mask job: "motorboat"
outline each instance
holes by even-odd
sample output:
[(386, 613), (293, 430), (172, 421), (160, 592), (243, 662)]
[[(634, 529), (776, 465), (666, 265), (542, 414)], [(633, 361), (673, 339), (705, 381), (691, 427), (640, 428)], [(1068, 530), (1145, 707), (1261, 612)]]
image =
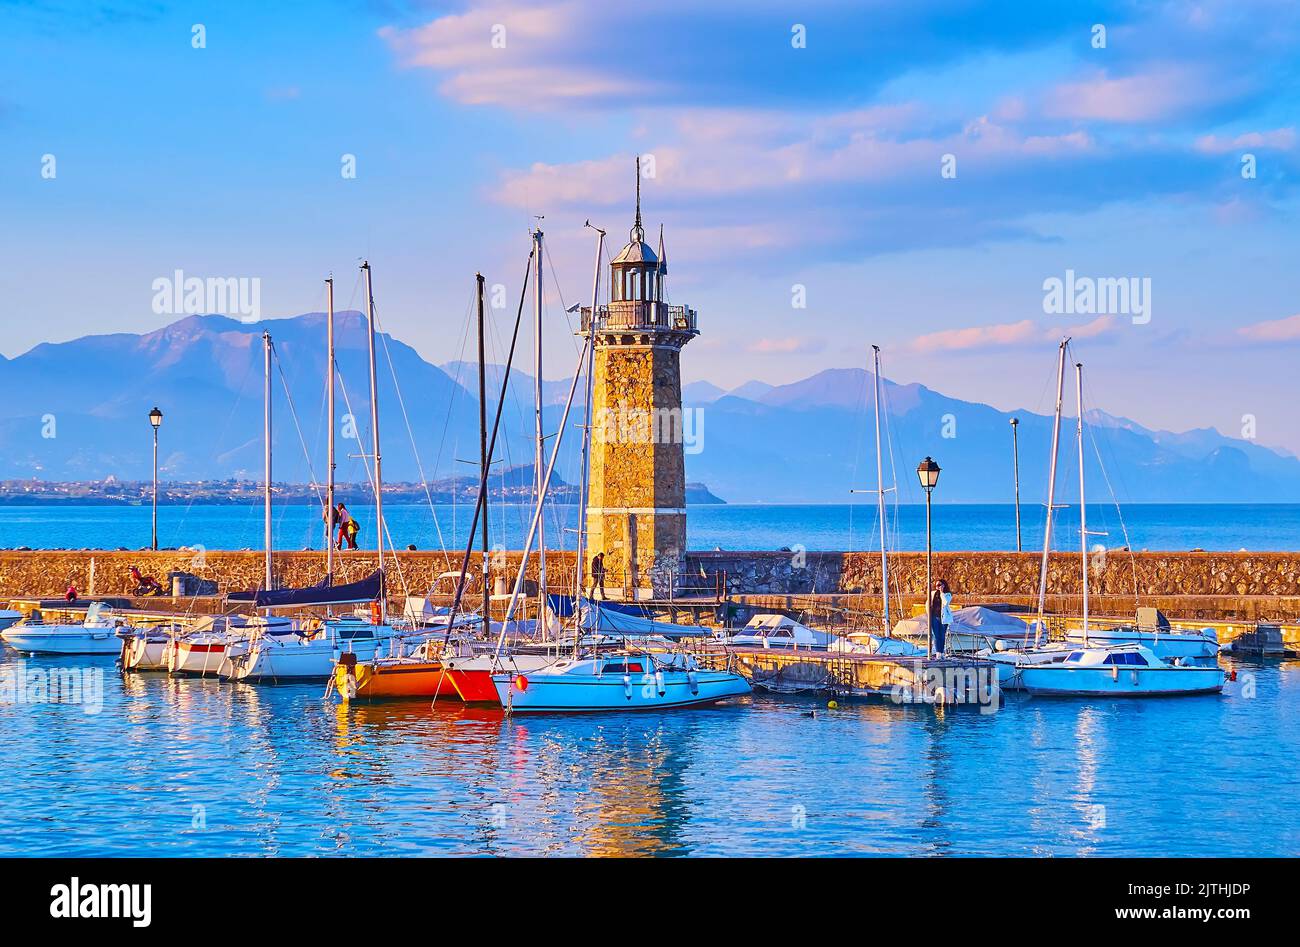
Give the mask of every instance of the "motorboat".
[(828, 651), (885, 656), (920, 656), (926, 654), (926, 650), (914, 642), (895, 635), (880, 635), (866, 631), (855, 631), (847, 634), (843, 640), (847, 645), (832, 645)]
[(1138, 644), (1125, 644), (1113, 647), (1091, 647), (1074, 649), (1061, 661), (1019, 668), (1019, 674), (1025, 690), (1035, 696), (1080, 697), (1103, 696), (1131, 697), (1217, 694), (1221, 692), (1225, 681), (1225, 672), (1217, 666), (1205, 666), (1188, 657), (1164, 661), (1148, 647)]
[(14, 609), (0, 609), (0, 632), (21, 621), (24, 616), (22, 612)]
[(618, 652), (561, 660), (528, 674), (496, 673), (492, 677), (501, 704), (510, 712), (557, 712), (648, 711), (708, 705), (752, 693), (750, 683), (736, 672), (701, 669), (692, 655), (679, 652), (661, 654)]
[(838, 636), (822, 631), (815, 630), (785, 615), (779, 614), (755, 614), (743, 628), (717, 633), (717, 639), (726, 644), (732, 646), (795, 650), (825, 650), (834, 646), (846, 646), (846, 642)]
[(127, 619), (104, 603), (92, 602), (88, 607), (83, 621), (79, 623), (45, 623), (39, 611), (35, 611), (25, 619), (12, 625), (0, 633), (0, 638), (16, 650), (30, 654), (115, 655), (121, 651), (121, 641), (116, 633), (118, 629), (128, 624)]

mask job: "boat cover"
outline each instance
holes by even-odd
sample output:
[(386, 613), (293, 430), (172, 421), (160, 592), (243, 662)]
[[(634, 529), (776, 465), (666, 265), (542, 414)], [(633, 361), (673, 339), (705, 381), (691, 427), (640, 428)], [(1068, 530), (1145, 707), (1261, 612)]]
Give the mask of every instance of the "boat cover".
[(328, 577), (316, 585), (301, 589), (256, 590), (228, 593), (227, 600), (231, 602), (250, 603), (257, 607), (270, 608), (364, 603), (378, 599), (383, 591), (383, 574), (379, 569), (364, 579), (350, 583), (330, 585)]
[(710, 629), (695, 625), (681, 625), (669, 622), (656, 621), (645, 616), (643, 609), (618, 603), (592, 602), (584, 598), (580, 600), (581, 627), (585, 630), (613, 634), (644, 636), (657, 635), (669, 638), (694, 637), (708, 637), (711, 633)]
[[(1028, 633), (1029, 627), (1026, 622), (1012, 614), (997, 611), (981, 606), (968, 606), (954, 610), (952, 623), (949, 628), (949, 634), (960, 633), (993, 637), (1022, 637)], [(908, 638), (924, 637), (927, 633), (926, 618), (923, 614), (901, 620), (894, 625), (893, 637)]]

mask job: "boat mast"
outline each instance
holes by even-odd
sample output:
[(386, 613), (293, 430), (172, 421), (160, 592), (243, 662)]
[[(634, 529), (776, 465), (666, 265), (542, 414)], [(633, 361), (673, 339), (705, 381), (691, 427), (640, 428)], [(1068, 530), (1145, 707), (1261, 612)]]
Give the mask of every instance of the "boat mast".
[(482, 613), (483, 629), (486, 634), (490, 629), (490, 558), (486, 492), (489, 479), (489, 467), (486, 398), (485, 325), (485, 277), (479, 272), (476, 276), (477, 292), (477, 323), (478, 379), (480, 435), (480, 490), (483, 495), (479, 501), (481, 505), (482, 595)]
[(1078, 415), (1076, 434), (1078, 447), (1080, 507), (1080, 544), (1082, 575), (1082, 626), (1084, 647), (1088, 647), (1089, 614), (1088, 535), (1086, 513), (1084, 466), (1083, 425), (1083, 418), (1082, 363), (1075, 363)]
[(377, 398), (377, 383), (374, 306), (370, 267), (368, 261), (364, 261), (361, 267), (364, 273), (367, 303), (371, 421), (377, 542), (377, 564), (381, 574), (380, 619), (381, 624), (387, 624), (387, 591), (384, 573), (384, 527), (382, 509), (382, 468), (380, 446), (379, 417)]
[(264, 588), (267, 592), (271, 591), (273, 583), (272, 550), (272, 521), (271, 498), (272, 470), (272, 427), (271, 380), (272, 338), (268, 331), (263, 332), (264, 353), (264, 545), (265, 565)]
[(327, 291), (327, 407), (328, 420), (327, 455), (326, 514), (325, 521), (327, 560), (327, 581), (332, 585), (334, 565), (334, 546), (335, 474), (336, 470), (335, 453), (335, 355), (334, 332), (334, 285), (332, 276), (325, 280)]
[(563, 410), (542, 485), (542, 490), (535, 505), (515, 581), (494, 652), (494, 657), (499, 659), (505, 640), (506, 632), (514, 618), (516, 608), (521, 594), (528, 557), (531, 552), (535, 537), (540, 537), (540, 527), (546, 495), (562, 442), (564, 432), (581, 375), (581, 368), (588, 358), (586, 347), (592, 343), (589, 338), (585, 342), (572, 378), (571, 385)]
[[(598, 237), (593, 276), (590, 318), (587, 330), (587, 343), (584, 435), (582, 441), (580, 490), (576, 547), (575, 593), (574, 602), (580, 602), (583, 594), (584, 573), (586, 549), (586, 516), (589, 488), (590, 451), (592, 432), (593, 406), (592, 402), (593, 394), (594, 343), (597, 326), (599, 289), (605, 231), (594, 227), (587, 221), (586, 226), (597, 231)], [(581, 635), (579, 627), (581, 606), (575, 612), (575, 633), (574, 648), (576, 653)]]
[(1062, 411), (1065, 353), (1070, 338), (1066, 337), (1059, 345), (1055, 411), (1049, 474), (1049, 486), (1046, 511), (1046, 522), (1040, 570), (1040, 579), (1037, 606), (1037, 625), (1034, 643), (1039, 644), (1043, 630), (1048, 569), (1048, 558), (1051, 545), (1055, 487), (1060, 435)]
[(880, 528), (880, 541), (884, 634), (888, 636), (891, 628), (889, 604), (889, 583), (887, 566), (886, 528), (881, 437), (880, 380), (880, 347), (872, 345), (874, 361), (873, 378), (874, 383), (875, 439), (877, 474), (877, 491)]
[[(540, 227), (534, 230), (534, 339), (535, 463), (535, 482), (539, 504), (544, 492), (543, 457), (544, 453), (542, 355), (543, 299), (542, 275), (543, 234)], [(544, 616), (546, 605), (546, 566), (544, 516), (539, 520), (537, 533), (538, 555), (538, 578), (537, 617), (542, 640), (547, 640)]]

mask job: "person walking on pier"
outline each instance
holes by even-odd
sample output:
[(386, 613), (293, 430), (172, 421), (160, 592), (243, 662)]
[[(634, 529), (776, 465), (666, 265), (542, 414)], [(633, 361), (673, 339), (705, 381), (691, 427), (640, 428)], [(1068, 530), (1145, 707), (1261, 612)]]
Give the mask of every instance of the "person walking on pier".
[[(343, 549), (350, 538), (350, 526), (352, 519), (343, 502), (338, 502), (335, 512), (334, 521), (337, 525), (338, 532), (335, 544), (337, 549)], [(350, 548), (355, 548), (354, 541)]]
[(934, 583), (929, 606), (931, 632), (936, 656), (943, 656), (947, 631), (953, 620), (951, 608), (952, 594), (945, 579), (937, 579)]
[(590, 594), (593, 599), (597, 596), (595, 591), (599, 590), (599, 596), (602, 601), (605, 597), (604, 585), (605, 577), (604, 552), (598, 552), (591, 560), (591, 581)]

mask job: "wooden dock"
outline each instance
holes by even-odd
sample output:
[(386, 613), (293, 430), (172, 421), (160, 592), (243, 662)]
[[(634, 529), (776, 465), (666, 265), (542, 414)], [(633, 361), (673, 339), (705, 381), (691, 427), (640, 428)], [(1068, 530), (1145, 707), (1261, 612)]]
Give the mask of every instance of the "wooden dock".
[(726, 648), (706, 647), (696, 655), (701, 664), (714, 669), (730, 668), (748, 678), (756, 689), (788, 694), (802, 693), (890, 700), (897, 703), (996, 705), (998, 698), (997, 667), (993, 662), (971, 657), (880, 656), (855, 653), (737, 647)]

